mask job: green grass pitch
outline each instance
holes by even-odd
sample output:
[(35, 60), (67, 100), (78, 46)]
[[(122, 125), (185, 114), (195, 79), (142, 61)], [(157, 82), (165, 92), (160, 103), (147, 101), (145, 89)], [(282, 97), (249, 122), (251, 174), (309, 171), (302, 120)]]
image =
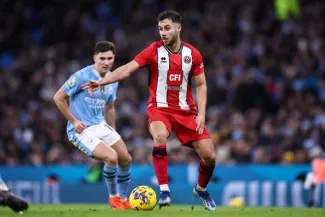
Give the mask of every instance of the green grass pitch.
[(204, 217), (208, 216), (227, 217), (305, 217), (325, 217), (325, 209), (317, 208), (307, 209), (309, 208), (276, 208), (272, 207), (266, 208), (254, 208), (250, 207), (240, 208), (217, 207), (215, 212), (204, 211), (202, 206), (196, 205), (192, 211), (191, 205), (174, 205), (160, 210), (156, 207), (153, 211), (135, 211), (131, 210), (119, 211), (114, 211), (106, 205), (92, 204), (72, 204), (56, 205), (48, 204), (44, 205), (38, 204), (32, 204), (29, 210), (20, 215), (13, 212), (8, 208), (0, 207), (0, 216), (8, 217), (13, 216), (48, 217), (121, 217), (162, 217)]

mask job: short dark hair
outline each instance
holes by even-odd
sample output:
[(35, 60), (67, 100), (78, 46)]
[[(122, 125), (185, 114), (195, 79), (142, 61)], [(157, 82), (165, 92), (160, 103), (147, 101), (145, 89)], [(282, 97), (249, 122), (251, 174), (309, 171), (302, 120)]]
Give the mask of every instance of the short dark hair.
[(95, 50), (94, 53), (97, 54), (101, 52), (113, 51), (112, 52), (115, 56), (115, 46), (112, 42), (108, 41), (100, 41), (98, 42), (97, 42), (95, 46)]
[(158, 15), (157, 22), (161, 21), (165, 19), (169, 19), (172, 20), (173, 23), (177, 23), (181, 24), (182, 20), (182, 18), (179, 13), (173, 10), (167, 10), (162, 12)]

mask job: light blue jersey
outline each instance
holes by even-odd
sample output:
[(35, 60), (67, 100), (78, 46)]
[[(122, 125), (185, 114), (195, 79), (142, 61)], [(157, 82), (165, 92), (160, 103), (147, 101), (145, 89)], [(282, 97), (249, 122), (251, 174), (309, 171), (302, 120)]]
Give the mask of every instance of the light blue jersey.
[[(101, 78), (98, 72), (94, 69), (94, 65), (90, 65), (78, 71), (71, 75), (69, 79), (65, 82), (61, 88), (70, 96), (69, 107), (71, 111), (75, 118), (83, 122), (87, 127), (95, 125), (101, 123), (104, 119), (104, 109), (106, 102), (113, 102), (116, 98), (116, 94), (118, 86), (118, 82), (110, 84), (100, 88), (94, 92), (93, 92), (91, 96), (88, 94), (88, 90), (82, 90), (81, 85), (85, 83), (89, 80), (100, 80)], [(67, 135), (76, 134), (73, 124), (68, 120), (67, 131)], [(112, 72), (109, 72), (105, 75), (108, 75)]]

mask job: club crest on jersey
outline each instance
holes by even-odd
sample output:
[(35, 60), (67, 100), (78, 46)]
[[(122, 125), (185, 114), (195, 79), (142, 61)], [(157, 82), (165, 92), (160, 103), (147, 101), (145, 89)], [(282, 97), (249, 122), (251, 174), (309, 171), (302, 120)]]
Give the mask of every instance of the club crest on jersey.
[(105, 86), (101, 86), (100, 89), (101, 94), (104, 94), (105, 92)]
[(184, 57), (184, 61), (186, 64), (190, 64), (191, 62), (192, 61), (190, 56), (186, 56)]
[(67, 86), (70, 88), (75, 84), (76, 78), (77, 77), (71, 77), (67, 82)]
[(167, 63), (167, 58), (165, 57), (161, 57), (160, 59), (160, 63)]

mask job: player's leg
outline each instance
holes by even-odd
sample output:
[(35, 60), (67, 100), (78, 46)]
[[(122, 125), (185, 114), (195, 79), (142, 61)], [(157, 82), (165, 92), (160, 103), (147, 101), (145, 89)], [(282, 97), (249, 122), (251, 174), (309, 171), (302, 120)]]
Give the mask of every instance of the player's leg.
[(305, 189), (309, 189), (308, 200), (308, 207), (312, 207), (315, 206), (316, 203), (315, 198), (315, 191), (316, 185), (320, 184), (325, 183), (325, 160), (324, 160), (320, 157), (316, 157), (316, 158), (312, 160), (312, 172), (308, 173), (306, 176), (305, 182), (304, 183), (304, 187)]
[(160, 121), (154, 121), (150, 123), (149, 128), (150, 133), (153, 139), (154, 144), (152, 154), (152, 160), (155, 171), (157, 176), (158, 182), (162, 191), (167, 190), (169, 191), (168, 184), (168, 159), (166, 147), (166, 143), (169, 133), (164, 123)]
[(131, 209), (131, 207), (128, 200), (128, 188), (131, 178), (131, 165), (132, 159), (127, 149), (126, 145), (122, 139), (119, 139), (115, 144), (111, 146), (116, 152), (118, 157), (117, 178), (117, 183), (119, 195), (121, 196), (122, 204), (123, 202), (124, 209)]
[(0, 205), (5, 206), (9, 206), (13, 211), (17, 212), (21, 212), (28, 209), (28, 203), (23, 199), (17, 196), (11, 192), (5, 183), (0, 174)]
[[(74, 137), (72, 141), (74, 145), (78, 147), (80, 150), (84, 152), (89, 156), (102, 161), (105, 163), (103, 174), (108, 189), (109, 195), (117, 195), (116, 176), (116, 170), (118, 159), (117, 154), (114, 149), (113, 149), (96, 137), (92, 136), (88, 133), (84, 131), (78, 138)], [(106, 172), (105, 168), (109, 168), (109, 172)]]
[(215, 160), (216, 156), (214, 146), (211, 139), (209, 137), (208, 139), (204, 139), (196, 141), (193, 142), (192, 145), (195, 151), (197, 152), (201, 159), (198, 170), (199, 171), (197, 187), (201, 190), (205, 190), (206, 187), (210, 181), (215, 167)]
[(314, 176), (312, 172), (308, 172), (310, 173), (307, 173), (304, 181), (304, 189), (308, 190), (309, 191), (307, 196), (308, 202), (307, 206), (309, 207), (313, 207), (315, 205), (314, 196), (315, 184), (313, 183), (314, 181)]
[[(89, 156), (95, 158), (104, 162), (105, 164), (103, 172), (104, 179), (108, 189), (109, 197), (119, 197), (117, 190), (116, 179), (116, 171), (118, 160), (117, 153), (111, 147), (101, 140), (99, 138), (100, 133), (102, 132), (102, 128), (99, 124), (87, 128), (77, 137), (73, 132), (69, 136), (69, 140), (78, 148)], [(120, 202), (113, 205), (110, 203), (111, 207), (114, 209), (124, 209), (123, 204)]]
[(197, 185), (193, 188), (193, 193), (196, 197), (200, 198), (206, 210), (213, 211), (217, 208), (214, 201), (211, 197), (206, 189), (206, 188), (212, 177), (215, 166), (215, 158), (216, 156), (213, 144), (211, 139), (209, 137), (208, 139), (204, 139), (196, 141), (193, 142), (192, 145), (196, 152), (197, 152), (201, 159), (198, 170), (198, 181)]
[(132, 159), (127, 149), (126, 145), (119, 134), (111, 127), (105, 122), (102, 122), (97, 132), (101, 134), (100, 139), (106, 144), (112, 148), (117, 154), (118, 163), (117, 167), (114, 167), (107, 165), (104, 166), (103, 173), (104, 176), (107, 181), (114, 181), (114, 184), (117, 185), (117, 190), (118, 190), (116, 195), (110, 195), (109, 199), (109, 203), (113, 206), (119, 206), (119, 204), (122, 204), (124, 209), (131, 209), (128, 199), (128, 188), (130, 181), (131, 176), (131, 172), (130, 168)]
[(160, 188), (160, 194), (158, 203), (159, 203), (160, 208), (164, 206), (169, 206), (171, 202), (170, 195), (170, 190), (168, 184), (168, 157), (166, 147), (166, 143), (169, 133), (164, 123), (160, 121), (154, 121), (149, 124), (149, 129), (153, 139), (154, 143), (152, 154), (152, 162), (154, 167), (155, 173), (157, 177)]
[(203, 133), (199, 134), (196, 130), (196, 124), (194, 115), (180, 115), (178, 114), (173, 116), (175, 130), (176, 134), (182, 145), (193, 147), (201, 159), (199, 166), (198, 187), (199, 189), (204, 190), (209, 182), (212, 176), (215, 166), (215, 159), (216, 155), (215, 151), (214, 146), (210, 137), (209, 133), (205, 126)]
[(116, 182), (117, 174), (117, 168), (118, 158), (117, 154), (114, 149), (113, 150), (110, 146), (103, 142), (100, 142), (96, 147), (93, 152), (93, 156), (100, 160), (101, 160), (105, 163), (103, 169), (103, 176), (108, 190), (109, 196), (109, 203), (112, 209), (116, 210), (120, 210), (124, 209), (124, 207), (120, 198), (117, 187), (117, 180)]
[(308, 195), (308, 202), (307, 206), (310, 207), (314, 207), (316, 203), (315, 200), (315, 191), (316, 185), (314, 184), (312, 184)]
[(210, 210), (215, 210), (216, 206), (213, 200), (210, 196), (206, 189), (206, 187), (211, 179), (215, 166), (215, 159), (216, 155), (213, 143), (208, 132), (206, 128), (204, 130), (202, 134), (200, 134), (196, 131), (196, 127), (195, 116), (187, 115), (174, 115), (174, 125), (176, 134), (182, 144), (191, 147), (193, 147), (201, 159), (198, 170), (198, 182), (193, 191), (194, 195), (198, 197), (202, 200), (205, 209)]
[(197, 152), (201, 159), (198, 170), (198, 182), (194, 188), (193, 193), (196, 197), (200, 198), (206, 210), (213, 211), (217, 208), (214, 201), (211, 197), (206, 189), (206, 187), (210, 181), (215, 167), (215, 158), (216, 156), (213, 144), (211, 139), (207, 137), (207, 139), (198, 140), (193, 142), (192, 145), (196, 152)]
[(168, 159), (166, 147), (166, 142), (169, 135), (172, 129), (172, 125), (167, 115), (159, 111), (155, 111), (148, 114), (149, 116), (148, 120), (149, 124), (149, 130), (151, 135), (153, 139), (154, 144), (152, 154), (152, 162), (154, 167), (155, 173), (157, 177), (160, 188), (160, 194), (158, 203), (160, 207), (165, 206), (169, 206), (171, 201), (170, 196), (170, 190), (168, 184)]

